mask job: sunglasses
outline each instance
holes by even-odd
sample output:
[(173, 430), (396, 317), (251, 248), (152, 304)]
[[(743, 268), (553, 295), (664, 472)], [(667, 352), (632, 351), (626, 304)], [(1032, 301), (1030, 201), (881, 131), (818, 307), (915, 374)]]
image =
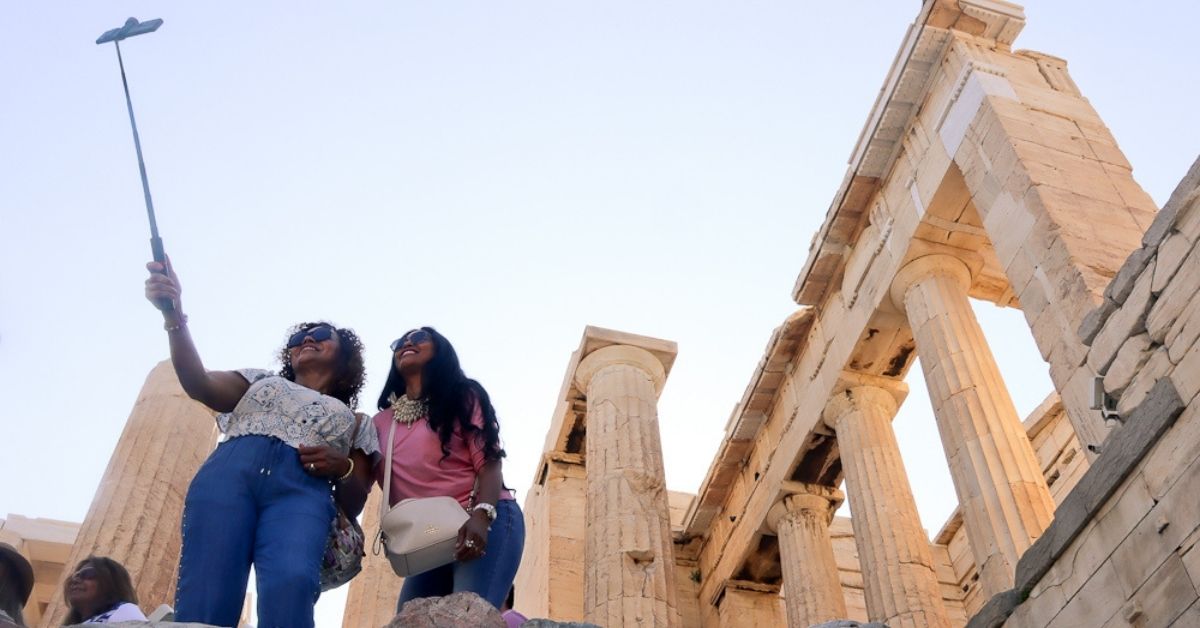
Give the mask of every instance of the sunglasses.
[(390, 346), (393, 353), (407, 344), (418, 344), (432, 340), (432, 336), (427, 330), (419, 329), (410, 332), (398, 339), (392, 342)]
[(93, 567), (87, 566), (73, 573), (70, 577), (73, 580), (95, 580), (98, 576), (97, 570)]
[(294, 348), (302, 345), (304, 341), (307, 337), (311, 337), (314, 341), (319, 342), (325, 341), (330, 339), (334, 336), (334, 331), (331, 327), (325, 326), (319, 326), (297, 332), (290, 337), (287, 344), (288, 349)]

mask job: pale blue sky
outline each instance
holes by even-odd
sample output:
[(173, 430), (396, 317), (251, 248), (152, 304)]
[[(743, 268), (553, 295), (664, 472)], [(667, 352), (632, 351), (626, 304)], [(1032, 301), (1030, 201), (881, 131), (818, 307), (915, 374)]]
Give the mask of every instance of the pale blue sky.
[[(772, 329), (795, 309), (789, 291), (841, 178), (851, 149), (918, 2), (608, 2), (285, 3), (15, 2), (1, 6), (0, 73), (0, 367), (5, 453), (0, 462), (0, 512), (80, 521), (145, 375), (167, 352), (158, 316), (140, 295), (148, 253), (144, 211), (114, 53), (91, 42), (129, 16), (165, 19), (161, 31), (129, 41), (124, 50), (162, 234), (180, 272), (194, 335), (209, 368), (269, 366), (287, 325), (321, 316), (357, 329), (368, 344), (368, 404), (381, 386), (390, 340), (412, 326), (432, 323), (455, 342), (468, 372), (490, 388), (510, 455), (505, 475), (522, 496), (530, 483), (570, 351), (588, 323), (675, 340), (681, 351), (660, 405), (668, 484), (674, 490), (696, 491)], [(1027, 5), (1028, 24), (1016, 45), (1068, 58), (1073, 77), (1117, 136), (1145, 189), (1161, 204), (1200, 149), (1194, 30), (1200, 11), (1193, 2), (1055, 1)], [(912, 393), (897, 423), (926, 528), (936, 532), (955, 501), (917, 368)], [(979, 307), (1019, 409), (1026, 413), (1049, 392), (1048, 380), (1018, 313)], [(340, 594), (323, 602), (322, 625), (336, 625)]]

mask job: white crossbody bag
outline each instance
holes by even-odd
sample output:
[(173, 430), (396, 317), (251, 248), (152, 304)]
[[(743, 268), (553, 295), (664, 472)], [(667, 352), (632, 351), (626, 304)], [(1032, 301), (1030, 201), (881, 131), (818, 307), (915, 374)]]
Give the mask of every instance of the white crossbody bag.
[(394, 440), (397, 422), (393, 420), (388, 440), (379, 533), (375, 539), (373, 552), (377, 555), (381, 544), (395, 573), (402, 577), (415, 575), (453, 562), (458, 532), (470, 517), (455, 498), (447, 496), (406, 499), (389, 508)]

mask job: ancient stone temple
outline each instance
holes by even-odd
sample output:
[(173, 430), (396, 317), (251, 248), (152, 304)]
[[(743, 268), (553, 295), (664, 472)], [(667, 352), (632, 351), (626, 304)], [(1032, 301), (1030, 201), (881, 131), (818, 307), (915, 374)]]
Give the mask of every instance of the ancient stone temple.
[[(903, 627), (1200, 626), (1200, 298), (1200, 160), (1160, 210), (1142, 189), (1108, 128), (1072, 80), (1064, 59), (1013, 48), (1026, 21), (1022, 7), (1002, 0), (926, 0), (909, 28), (791, 293), (798, 308), (772, 331), (697, 495), (667, 492), (657, 404), (677, 356), (674, 342), (589, 326), (568, 362), (544, 447), (524, 504), (528, 532), (515, 605), (528, 616), (606, 626), (806, 626), (844, 619)], [(152, 372), (66, 565), (98, 548), (129, 565), (144, 600), (169, 600), (179, 545), (177, 530), (182, 490), (213, 442), (212, 420), (181, 394), (164, 365)], [(947, 522), (922, 521), (891, 423), (916, 377), (924, 378), (959, 506)], [(1029, 416), (1018, 415), (970, 300), (1021, 310), (1047, 369), (1056, 390)], [(350, 584), (344, 627), (379, 626), (391, 619), (400, 583), (380, 557), (368, 556), (363, 574)], [(378, 529), (377, 503), (370, 503), (363, 521), (368, 538)], [(42, 625), (53, 625), (63, 610), (51, 602)], [(834, 516), (844, 501), (854, 517)]]
[[(1200, 485), (1200, 309), (1190, 297), (1200, 288), (1200, 165), (1194, 169), (1161, 213), (1139, 185), (1114, 138), (1056, 56), (1012, 48), (1025, 22), (1022, 7), (1000, 0), (927, 0), (910, 27), (792, 292), (799, 309), (776, 329), (728, 425), (718, 454), (696, 496), (666, 493), (654, 402), (675, 357), (671, 342), (589, 327), (570, 361), (526, 508), (529, 537), (517, 588), (517, 606), (539, 616), (611, 626), (806, 626), (839, 619), (883, 622), (890, 626), (1002, 626), (1200, 625), (1200, 551), (1191, 551), (1200, 534), (1195, 492)], [(931, 541), (920, 518), (891, 425), (914, 376), (924, 378), (960, 506)], [(1019, 417), (971, 306), (973, 299), (1022, 310), (1056, 390), (1030, 417)], [(853, 507), (851, 520), (833, 517), (843, 499)], [(908, 373), (918, 356), (922, 372)]]

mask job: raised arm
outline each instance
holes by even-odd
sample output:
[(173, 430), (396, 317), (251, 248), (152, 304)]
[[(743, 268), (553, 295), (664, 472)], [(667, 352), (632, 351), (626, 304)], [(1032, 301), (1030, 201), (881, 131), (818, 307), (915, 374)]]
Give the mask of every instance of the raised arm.
[[(168, 259), (167, 263), (151, 262), (146, 264), (151, 276), (145, 281), (145, 297), (163, 313), (164, 327), (168, 333), (171, 357), (176, 374), (185, 392), (192, 398), (219, 412), (231, 412), (248, 389), (250, 384), (240, 374), (230, 371), (209, 371), (205, 369), (187, 327), (187, 317), (183, 313), (180, 299), (181, 291), (179, 281)], [(169, 302), (174, 306), (169, 310), (163, 310), (163, 302)]]

